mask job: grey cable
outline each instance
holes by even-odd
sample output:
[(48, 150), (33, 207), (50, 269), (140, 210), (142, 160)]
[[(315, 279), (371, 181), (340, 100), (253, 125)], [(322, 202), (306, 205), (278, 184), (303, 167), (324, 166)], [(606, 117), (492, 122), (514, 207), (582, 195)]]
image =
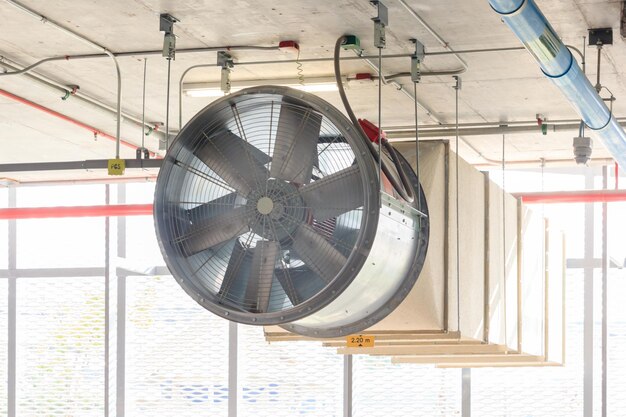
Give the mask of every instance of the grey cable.
[[(416, 195), (417, 203), (417, 208), (421, 213), (421, 195), (420, 191), (421, 183), (420, 185), (419, 154), (420, 156), (419, 147), (419, 137), (418, 116), (417, 93), (417, 82), (414, 82), (414, 96), (417, 98), (414, 102), (415, 129), (415, 146), (416, 162), (416, 166), (415, 170), (417, 179), (417, 197)], [(419, 216), (419, 221), (421, 225), (421, 218), (423, 217)]]

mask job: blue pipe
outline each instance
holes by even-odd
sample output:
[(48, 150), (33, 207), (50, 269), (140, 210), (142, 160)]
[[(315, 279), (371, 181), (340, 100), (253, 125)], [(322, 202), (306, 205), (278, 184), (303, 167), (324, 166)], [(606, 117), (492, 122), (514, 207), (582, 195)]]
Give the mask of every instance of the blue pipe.
[(562, 92), (571, 103), (579, 115), (588, 127), (592, 129), (620, 166), (626, 168), (626, 133), (612, 114), (580, 68), (570, 51), (562, 42), (533, 0), (489, 0), (492, 9), (502, 16), (503, 21), (515, 34), (539, 64), (543, 72)]

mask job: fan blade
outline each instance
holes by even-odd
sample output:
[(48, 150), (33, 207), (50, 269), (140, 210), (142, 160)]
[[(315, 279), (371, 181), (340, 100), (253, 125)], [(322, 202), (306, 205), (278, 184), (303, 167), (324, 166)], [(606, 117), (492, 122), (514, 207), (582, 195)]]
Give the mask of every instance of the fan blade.
[(269, 174), (264, 164), (269, 162), (270, 158), (262, 152), (238, 136), (229, 131), (223, 130), (210, 137), (205, 135), (206, 140), (200, 142), (199, 148), (194, 151), (194, 155), (202, 161), (228, 184), (241, 194), (246, 195), (252, 190), (265, 183)]
[(306, 300), (312, 297), (320, 291), (327, 284), (317, 275), (308, 269), (303, 270), (299, 269), (280, 268), (276, 270), (276, 276), (278, 281), (284, 290), (293, 307), (299, 304), (304, 300)]
[(321, 126), (322, 116), (309, 109), (303, 109), (284, 102), (281, 106), (270, 173), (272, 177), (300, 184), (308, 184), (311, 179), (313, 166), (317, 160), (317, 147)]
[(193, 225), (194, 224), (201, 219), (207, 219), (211, 217), (215, 217), (217, 215), (228, 212), (234, 209), (237, 193), (231, 193), (204, 204), (199, 205), (191, 209), (187, 210), (187, 216)]
[(346, 262), (347, 258), (331, 245), (324, 237), (319, 234), (311, 227), (305, 224), (301, 224), (296, 230), (293, 237), (293, 244), (292, 248), (299, 256), (302, 261), (324, 281), (328, 283), (332, 281)]
[(246, 289), (245, 300), (256, 304), (256, 312), (267, 312), (270, 299), (272, 283), (277, 256), (280, 248), (277, 242), (267, 241), (259, 241), (256, 246), (252, 260), (250, 273)]
[(242, 303), (244, 283), (245, 277), (249, 275), (251, 260), (247, 250), (237, 241), (234, 246), (229, 259), (228, 264), (218, 294), (221, 300), (225, 299), (231, 302), (237, 302)]
[(311, 208), (314, 218), (319, 221), (323, 221), (363, 206), (364, 200), (362, 178), (360, 174), (358, 166), (354, 165), (347, 168), (322, 178), (307, 185), (301, 188), (300, 193), (304, 201), (306, 206)]
[(189, 256), (212, 247), (221, 243), (232, 239), (248, 231), (249, 214), (246, 207), (242, 206), (211, 217), (201, 218), (196, 218), (188, 233), (176, 239), (180, 244), (183, 254)]

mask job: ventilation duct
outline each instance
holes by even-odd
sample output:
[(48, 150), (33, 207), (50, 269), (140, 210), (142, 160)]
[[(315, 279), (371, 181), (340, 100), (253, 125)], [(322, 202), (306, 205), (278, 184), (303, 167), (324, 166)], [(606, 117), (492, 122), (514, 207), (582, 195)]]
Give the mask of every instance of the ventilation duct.
[(539, 64), (542, 70), (562, 92), (571, 103), (588, 127), (593, 130), (616, 161), (622, 166), (626, 166), (626, 133), (612, 114), (576, 62), (572, 54), (560, 39), (533, 0), (488, 0), (491, 6), (521, 41)]

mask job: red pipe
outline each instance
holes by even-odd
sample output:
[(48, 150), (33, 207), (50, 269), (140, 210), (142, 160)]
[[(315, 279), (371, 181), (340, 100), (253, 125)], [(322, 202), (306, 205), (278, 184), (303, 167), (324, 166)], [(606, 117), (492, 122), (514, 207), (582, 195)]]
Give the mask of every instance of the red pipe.
[(593, 203), (616, 202), (626, 201), (626, 190), (593, 190), (591, 191), (576, 191), (532, 193), (514, 194), (517, 197), (521, 199), (524, 204), (548, 204), (571, 203)]
[(152, 215), (153, 211), (153, 204), (134, 204), (132, 205), (112, 205), (90, 206), (52, 207), (40, 207), (8, 208), (0, 209), (0, 220), (39, 219), (73, 217), (104, 217), (131, 216)]
[[(65, 115), (31, 101), (19, 96), (13, 94), (7, 91), (0, 89), (0, 95), (39, 110), (45, 113), (58, 118), (81, 128), (91, 131), (94, 136), (103, 137), (114, 141), (118, 140), (114, 136), (110, 135), (84, 123)], [(120, 139), (120, 144), (131, 148), (135, 150), (139, 147), (127, 141)], [(157, 155), (153, 152), (149, 152), (151, 157), (155, 157)]]

